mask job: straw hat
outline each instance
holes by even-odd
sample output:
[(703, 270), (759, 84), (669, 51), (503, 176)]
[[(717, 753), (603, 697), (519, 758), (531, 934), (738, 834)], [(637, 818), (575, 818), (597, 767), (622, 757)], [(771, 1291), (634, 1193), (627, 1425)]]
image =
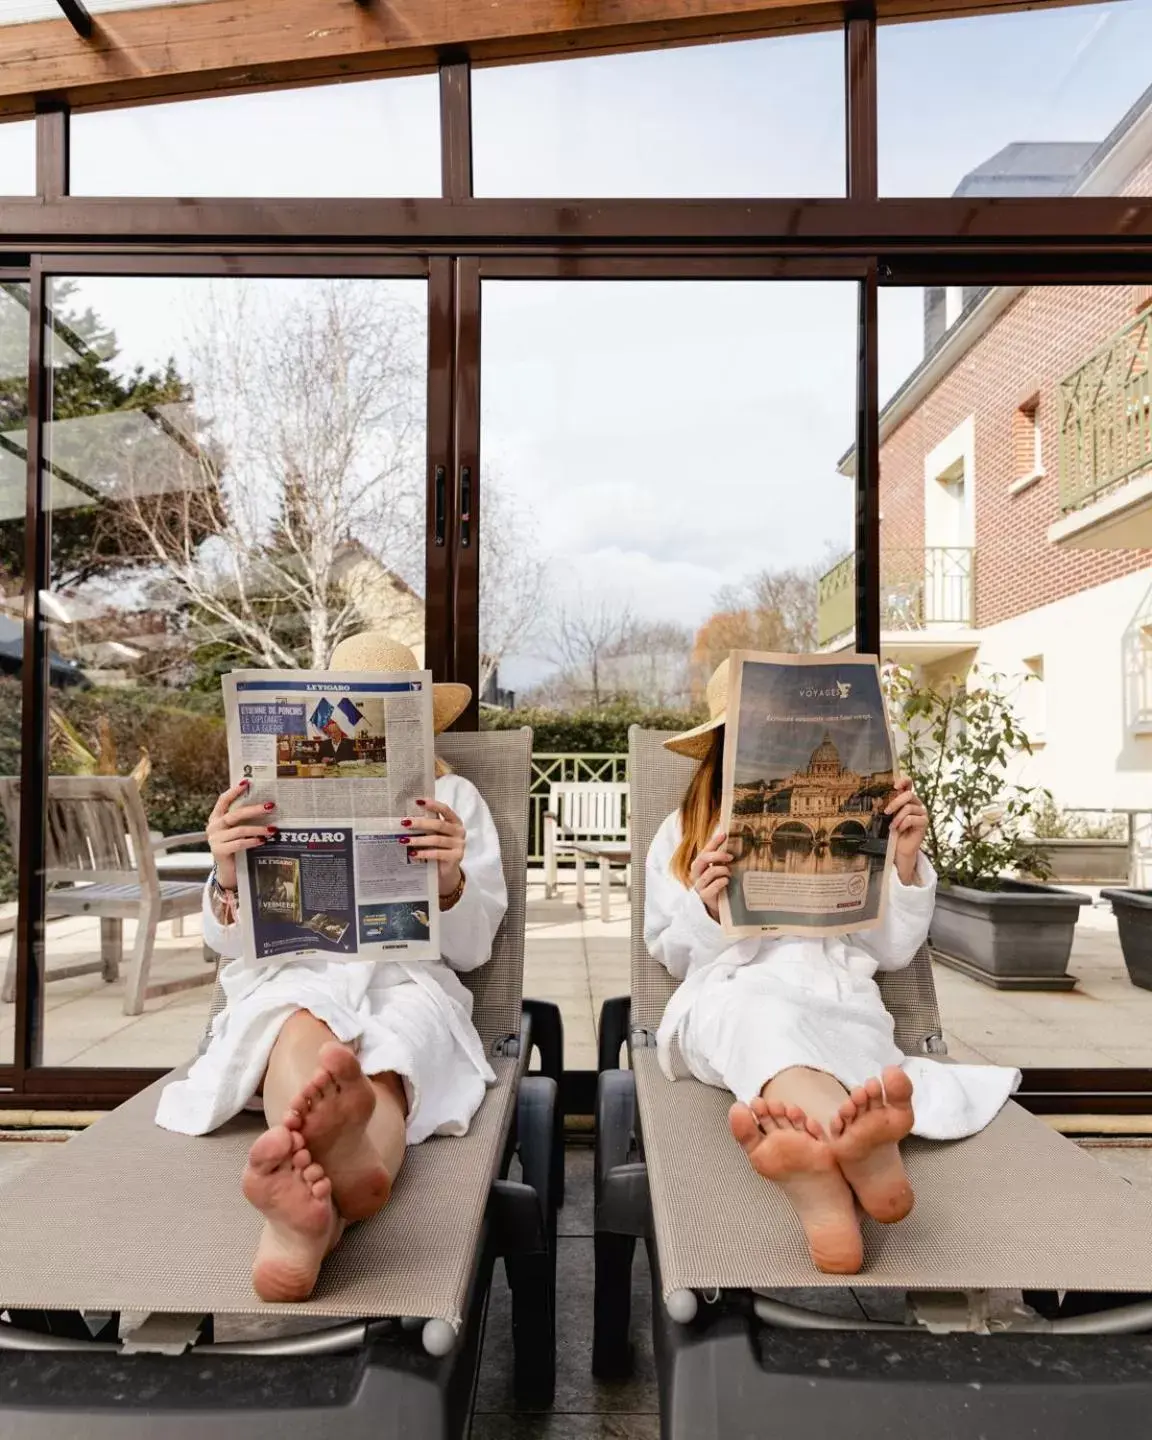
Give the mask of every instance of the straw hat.
[[(328, 669), (344, 671), (413, 672), (423, 669), (410, 649), (381, 631), (369, 631), (350, 636), (338, 643), (332, 654)], [(467, 685), (456, 683), (438, 683), (433, 685), (433, 728), (436, 735), (445, 730), (467, 708), (472, 692)]]
[(706, 758), (712, 743), (711, 734), (725, 723), (729, 677), (729, 662), (726, 658), (715, 670), (706, 687), (706, 697), (710, 718), (707, 722), (670, 738), (664, 742), (665, 748), (694, 759)]

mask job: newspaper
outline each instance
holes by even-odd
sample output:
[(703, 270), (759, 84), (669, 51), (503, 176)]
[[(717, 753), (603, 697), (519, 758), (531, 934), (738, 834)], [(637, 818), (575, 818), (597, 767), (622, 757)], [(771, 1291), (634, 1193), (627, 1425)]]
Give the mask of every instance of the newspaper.
[(867, 656), (787, 655), (736, 651), (731, 656), (720, 820), (734, 858), (730, 884), (719, 903), (724, 931), (738, 937), (769, 932), (824, 936), (874, 928), (882, 919), (894, 841), (884, 811), (894, 791), (895, 752), (876, 659)]
[(270, 816), (279, 836), (243, 854), (238, 870), (243, 959), (258, 965), (298, 959), (423, 960), (440, 956), (437, 866), (413, 858), (403, 818), (421, 814), (415, 801), (435, 794), (431, 676), (426, 672), (392, 674), (289, 670), (245, 670), (223, 678), (231, 774), (250, 781), (250, 803), (275, 803)]

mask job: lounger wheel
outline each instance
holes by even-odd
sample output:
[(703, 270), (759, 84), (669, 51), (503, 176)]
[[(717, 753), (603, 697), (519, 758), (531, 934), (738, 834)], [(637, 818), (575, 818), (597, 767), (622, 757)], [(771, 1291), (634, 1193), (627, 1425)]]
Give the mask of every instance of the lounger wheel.
[(518, 1404), (542, 1408), (551, 1405), (555, 1389), (555, 1354), (556, 1207), (552, 1184), (554, 1135), (557, 1124), (558, 1085), (551, 1077), (532, 1075), (522, 1079), (518, 1096), (517, 1135), (524, 1193), (534, 1215), (522, 1214), (505, 1248), (505, 1267), (512, 1295), (514, 1386)]
[(645, 1166), (635, 1156), (635, 1090), (632, 1072), (613, 1069), (602, 1072), (598, 1081), (595, 1183), (596, 1194), (594, 1323), (592, 1369), (597, 1379), (621, 1379), (632, 1373), (633, 1351), (630, 1336), (633, 1261), (637, 1239), (644, 1233), (647, 1211), (647, 1178)]
[[(564, 1067), (563, 1025), (561, 1008), (556, 1003), (534, 999), (524, 999), (522, 1003), (523, 1012), (530, 1022), (530, 1044), (539, 1054), (542, 1075), (552, 1078), (558, 1087), (562, 1086)], [(555, 1209), (563, 1208), (565, 1193), (564, 1127), (562, 1109), (558, 1106), (552, 1133), (552, 1159), (551, 1192)]]

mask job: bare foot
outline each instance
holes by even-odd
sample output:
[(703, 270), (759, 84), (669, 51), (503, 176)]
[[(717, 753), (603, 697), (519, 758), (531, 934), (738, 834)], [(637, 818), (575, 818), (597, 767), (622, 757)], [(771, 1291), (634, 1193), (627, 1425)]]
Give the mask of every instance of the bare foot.
[(834, 1154), (818, 1128), (798, 1107), (765, 1102), (758, 1096), (748, 1105), (736, 1103), (729, 1112), (730, 1129), (757, 1171), (780, 1186), (802, 1222), (813, 1261), (823, 1273), (857, 1274), (863, 1262), (862, 1242), (852, 1192), (840, 1172)]
[(355, 1055), (343, 1045), (331, 1041), (322, 1047), (317, 1058), (320, 1067), (289, 1108), (283, 1125), (303, 1135), (303, 1141), (330, 1178), (335, 1206), (343, 1219), (350, 1222), (370, 1217), (386, 1204), (391, 1194), (391, 1179), (367, 1133), (367, 1124), (375, 1109), (376, 1096)]
[(307, 1299), (315, 1285), (321, 1264), (344, 1228), (332, 1205), (331, 1185), (321, 1165), (313, 1160), (300, 1135), (278, 1125), (268, 1130), (252, 1145), (242, 1183), (243, 1194), (267, 1218), (253, 1269), (253, 1286), (263, 1300), (285, 1302)]
[(830, 1144), (844, 1176), (867, 1213), (880, 1223), (894, 1223), (906, 1217), (914, 1205), (914, 1194), (904, 1170), (897, 1144), (909, 1134), (913, 1124), (912, 1083), (899, 1067), (887, 1067), (880, 1078), (872, 1078), (852, 1092), (829, 1125)]

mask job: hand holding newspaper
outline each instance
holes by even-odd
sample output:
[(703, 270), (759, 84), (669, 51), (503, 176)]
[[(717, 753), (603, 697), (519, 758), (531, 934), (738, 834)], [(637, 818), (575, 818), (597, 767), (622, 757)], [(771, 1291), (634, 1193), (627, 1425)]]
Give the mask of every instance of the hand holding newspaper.
[(238, 872), (243, 959), (256, 964), (315, 958), (342, 960), (425, 960), (440, 956), (437, 866), (413, 858), (402, 819), (419, 813), (415, 800), (434, 796), (432, 679), (428, 671), (398, 674), (289, 670), (246, 670), (225, 676), (224, 691), (230, 765), (233, 778), (249, 780), (251, 803), (274, 803), (277, 837), (246, 853)]
[(730, 882), (720, 901), (721, 924), (729, 935), (784, 933), (827, 936), (873, 928), (881, 922), (895, 840), (885, 810), (895, 784), (894, 747), (876, 659), (868, 656), (783, 655), (736, 651), (730, 660), (720, 824), (734, 858)]

